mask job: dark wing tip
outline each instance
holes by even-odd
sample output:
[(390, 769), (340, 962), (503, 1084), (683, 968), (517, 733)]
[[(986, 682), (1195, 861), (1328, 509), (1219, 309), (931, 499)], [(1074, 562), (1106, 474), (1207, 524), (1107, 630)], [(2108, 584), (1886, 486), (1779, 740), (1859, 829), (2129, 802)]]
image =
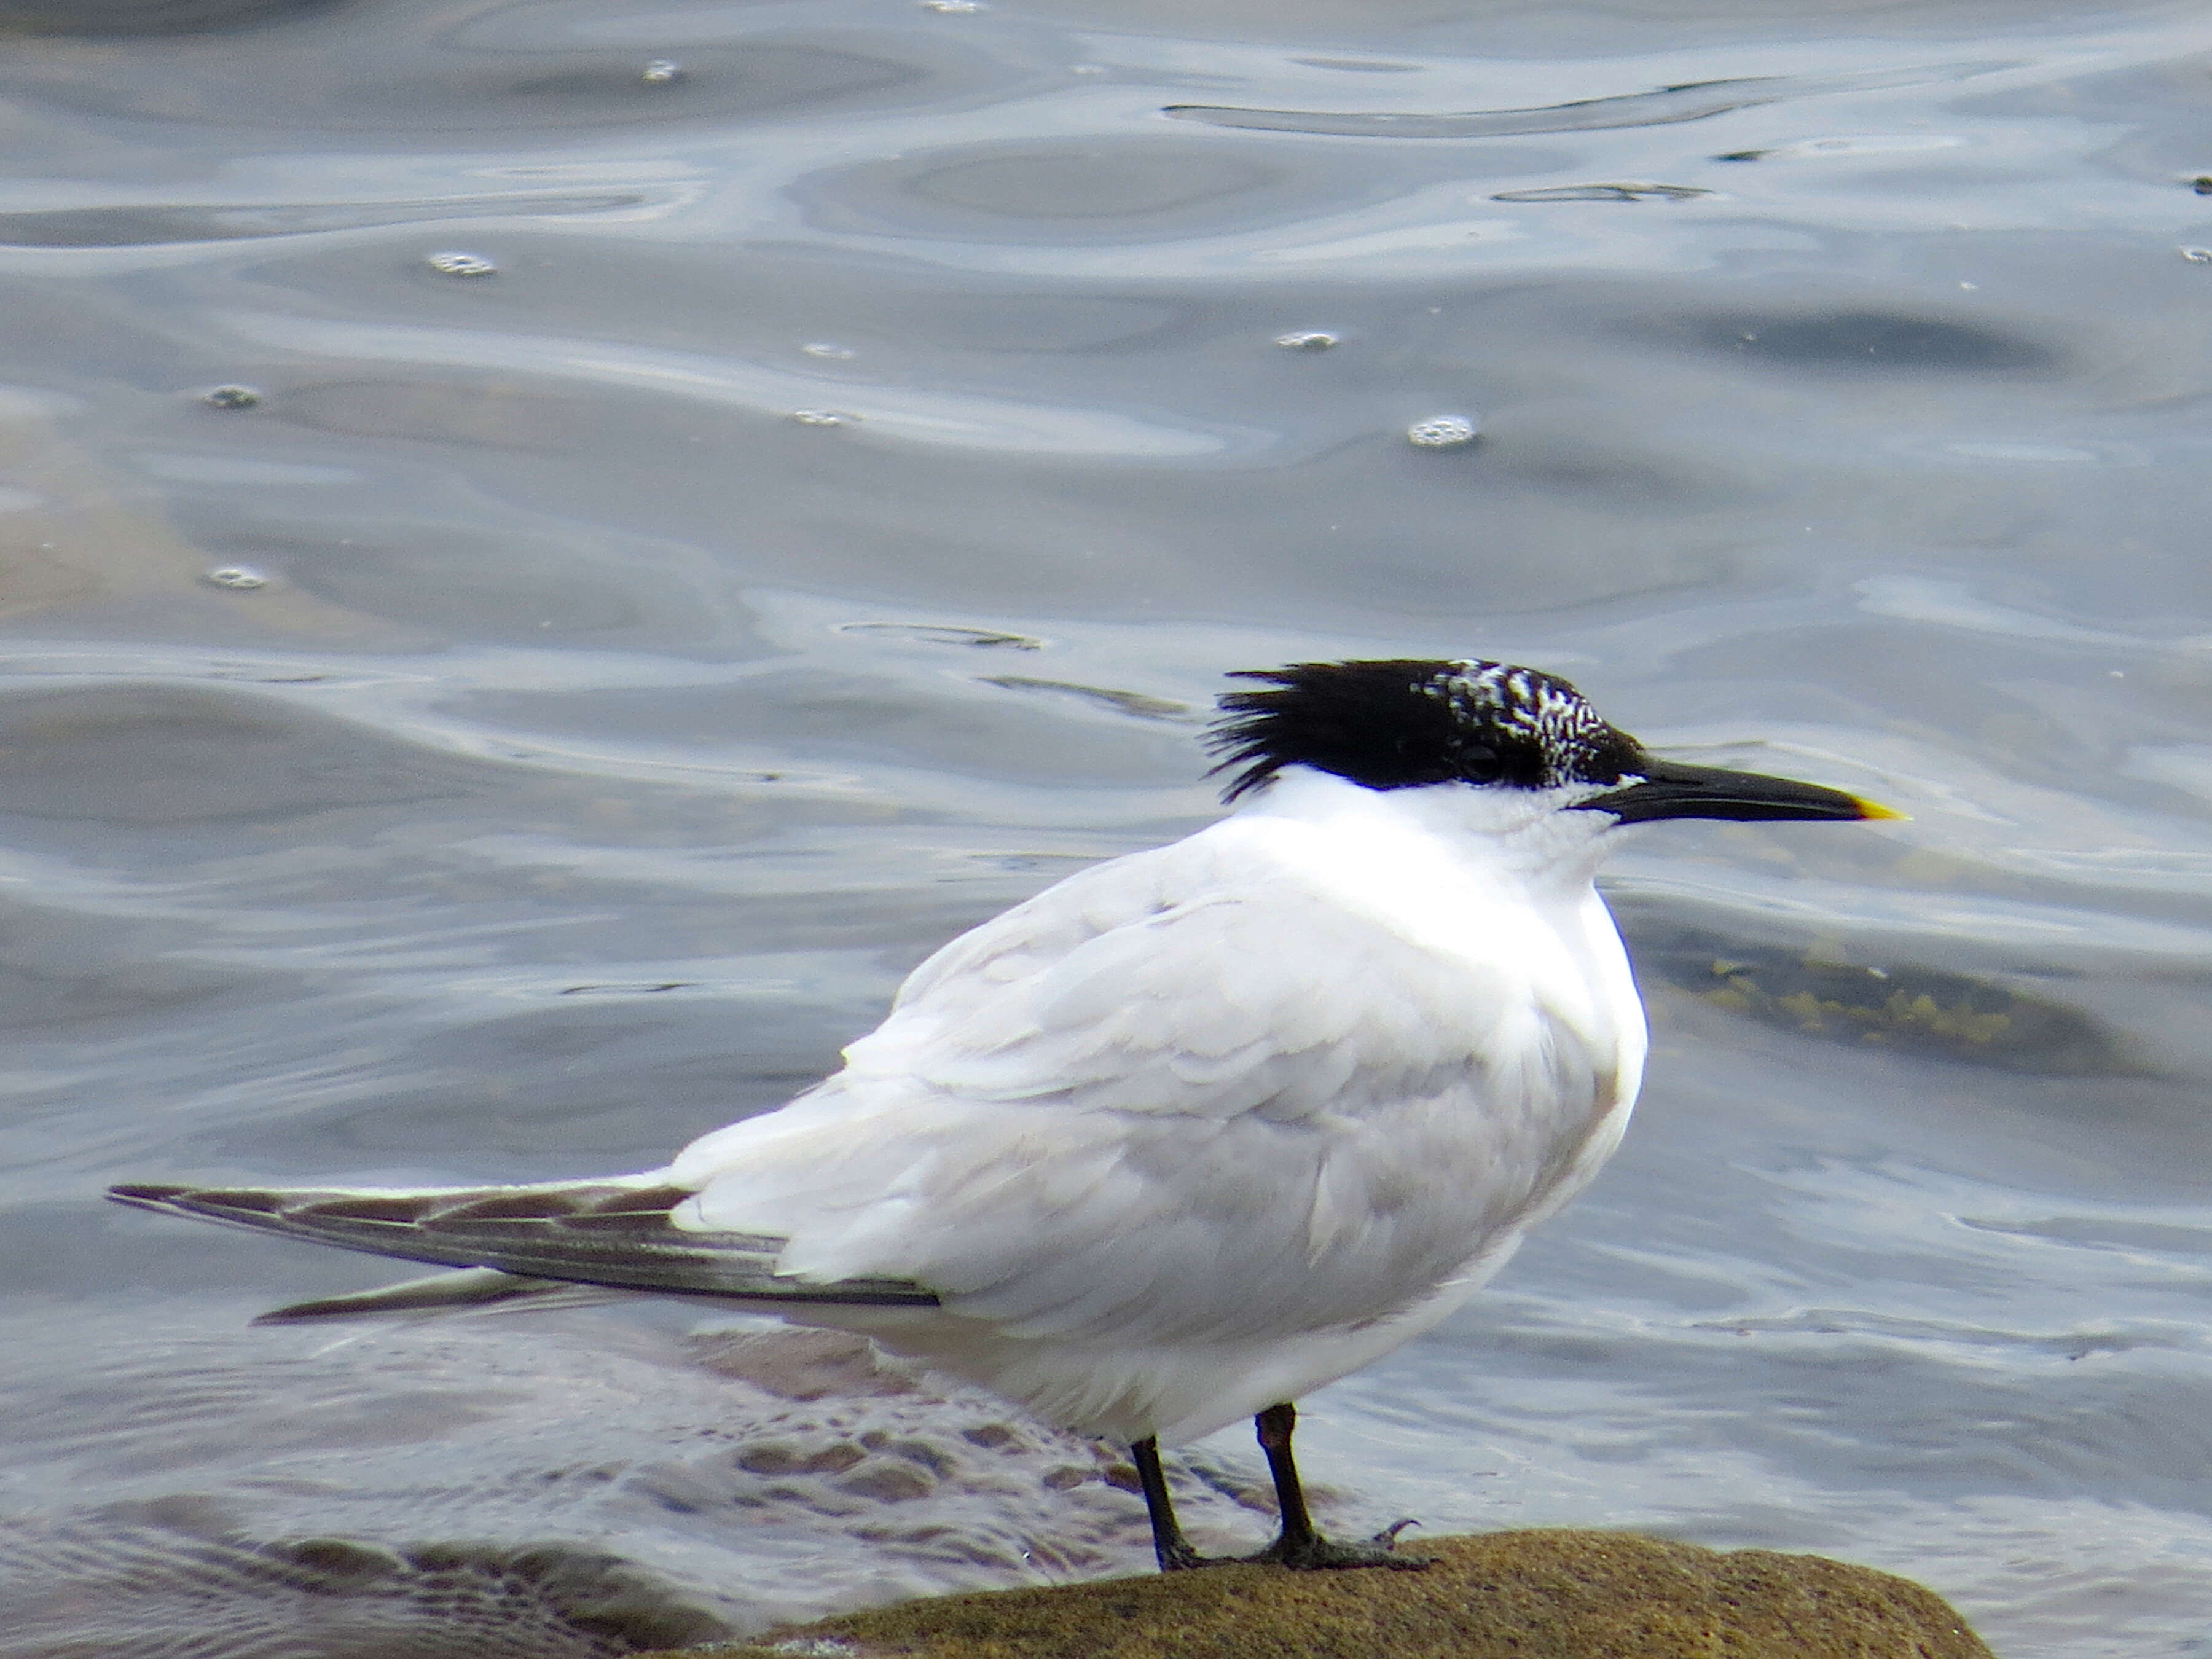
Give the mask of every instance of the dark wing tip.
[[(538, 1292), (520, 1287), (531, 1281), (781, 1304), (816, 1302), (891, 1306), (939, 1306), (937, 1294), (908, 1280), (865, 1279), (816, 1285), (783, 1278), (773, 1266), (784, 1238), (735, 1232), (689, 1233), (673, 1225), (669, 1212), (694, 1194), (689, 1188), (586, 1182), (533, 1188), (456, 1188), (381, 1192), (336, 1189), (257, 1190), (134, 1182), (109, 1188), (111, 1200), (167, 1215), (204, 1218), (374, 1254), (474, 1271), (388, 1292), (323, 1300), (273, 1311), (271, 1322), (413, 1305), (514, 1298)], [(489, 1285), (491, 1295), (454, 1297), (452, 1291), (474, 1282)]]
[(112, 1201), (142, 1207), (165, 1208), (174, 1200), (191, 1189), (180, 1185), (147, 1183), (127, 1183), (111, 1186), (104, 1195)]

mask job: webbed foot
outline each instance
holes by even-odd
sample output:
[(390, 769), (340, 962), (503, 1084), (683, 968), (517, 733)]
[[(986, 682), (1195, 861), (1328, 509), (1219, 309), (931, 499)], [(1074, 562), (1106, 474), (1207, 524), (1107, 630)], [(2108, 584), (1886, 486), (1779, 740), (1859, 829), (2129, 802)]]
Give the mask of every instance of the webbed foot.
[(1395, 1540), (1398, 1533), (1418, 1522), (1406, 1518), (1363, 1541), (1340, 1542), (1312, 1534), (1299, 1539), (1279, 1537), (1270, 1547), (1248, 1559), (1256, 1562), (1273, 1563), (1297, 1571), (1378, 1567), (1405, 1571), (1425, 1570), (1432, 1564), (1428, 1558), (1396, 1553)]

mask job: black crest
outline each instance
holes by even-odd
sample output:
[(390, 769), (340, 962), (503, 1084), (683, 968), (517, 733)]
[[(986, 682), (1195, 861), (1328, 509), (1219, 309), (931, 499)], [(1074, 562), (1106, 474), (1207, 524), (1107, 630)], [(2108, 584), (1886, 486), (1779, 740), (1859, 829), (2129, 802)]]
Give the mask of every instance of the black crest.
[(1233, 678), (1265, 682), (1269, 690), (1234, 691), (1218, 699), (1224, 714), (1208, 739), (1223, 758), (1214, 770), (1237, 773), (1224, 798), (1231, 802), (1269, 782), (1285, 766), (1308, 765), (1379, 791), (1459, 781), (1529, 789), (1577, 784), (1613, 785), (1645, 760), (1639, 744), (1599, 717), (1570, 683), (1539, 671), (1489, 661), (1384, 660), (1296, 664), (1276, 670), (1242, 672)]

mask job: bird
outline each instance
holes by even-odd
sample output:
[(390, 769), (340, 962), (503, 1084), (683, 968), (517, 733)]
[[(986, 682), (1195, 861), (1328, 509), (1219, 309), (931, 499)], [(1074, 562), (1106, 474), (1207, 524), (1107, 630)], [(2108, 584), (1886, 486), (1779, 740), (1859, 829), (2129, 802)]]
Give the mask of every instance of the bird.
[[(1490, 659), (1313, 661), (1236, 673), (1207, 736), (1228, 812), (1182, 840), (1090, 866), (949, 942), (911, 972), (880, 1026), (843, 1050), (843, 1067), (781, 1107), (706, 1133), (657, 1170), (592, 1180), (416, 1189), (114, 1186), (118, 1202), (449, 1268), (391, 1288), (292, 1305), (264, 1320), (447, 1308), (568, 1291), (693, 1297), (851, 1332), (992, 1391), (1048, 1424), (1129, 1447), (1163, 1572), (1247, 1559), (1295, 1570), (1425, 1565), (1387, 1533), (1364, 1541), (1327, 1538), (1314, 1525), (1291, 1451), (1297, 1398), (1381, 1358), (1460, 1310), (1538, 1225), (1587, 1185), (1620, 1143), (1644, 1075), (1648, 1029), (1631, 963), (1595, 878), (1625, 833), (1667, 819), (1873, 821), (1902, 815), (1837, 788), (1655, 757), (1553, 674)], [(1203, 1556), (1180, 1529), (1159, 1450), (1251, 1418), (1278, 1496), (1279, 1534), (1254, 1557)]]

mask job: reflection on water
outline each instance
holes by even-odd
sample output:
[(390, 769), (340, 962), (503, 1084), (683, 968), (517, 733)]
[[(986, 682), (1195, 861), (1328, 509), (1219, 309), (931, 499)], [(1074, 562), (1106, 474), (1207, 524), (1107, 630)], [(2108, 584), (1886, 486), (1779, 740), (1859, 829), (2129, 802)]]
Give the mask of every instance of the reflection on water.
[[(1613, 877), (1655, 1017), (1646, 1105), (1620, 1160), (1463, 1317), (1310, 1404), (1312, 1462), (1345, 1523), (1612, 1524), (1848, 1555), (1929, 1581), (2016, 1657), (2194, 1652), (2212, 1589), (2204, 1086), (2212, 1072), (2212, 569), (2198, 554), (2208, 372), (2200, 9), (2144, 0), (2047, 20), (1977, 0), (1796, 9), (1752, 0), (1459, 10), (1408, 5), (714, 0), (664, 9), (544, 0), (22, 0), (4, 64), (13, 174), (0, 205), (0, 1018), (8, 1037), (0, 1299), (11, 1449), (0, 1464), (0, 1651), (281, 1654), (607, 1653), (920, 1590), (1139, 1570), (1142, 1512), (1114, 1459), (809, 1339), (693, 1332), (694, 1310), (582, 1307), (333, 1329), (247, 1328), (259, 1308), (386, 1282), (381, 1264), (112, 1212), (92, 1196), (110, 1179), (481, 1181), (635, 1168), (818, 1077), (934, 944), (1088, 861), (1183, 834), (1215, 811), (1195, 735), (1226, 671), (1337, 654), (1490, 654), (1561, 671), (1654, 744), (1867, 792), (1914, 821), (1845, 836), (1673, 826), (1642, 836)], [(1229, 1434), (1178, 1474), (1208, 1534), (1257, 1537), (1250, 1449)]]

